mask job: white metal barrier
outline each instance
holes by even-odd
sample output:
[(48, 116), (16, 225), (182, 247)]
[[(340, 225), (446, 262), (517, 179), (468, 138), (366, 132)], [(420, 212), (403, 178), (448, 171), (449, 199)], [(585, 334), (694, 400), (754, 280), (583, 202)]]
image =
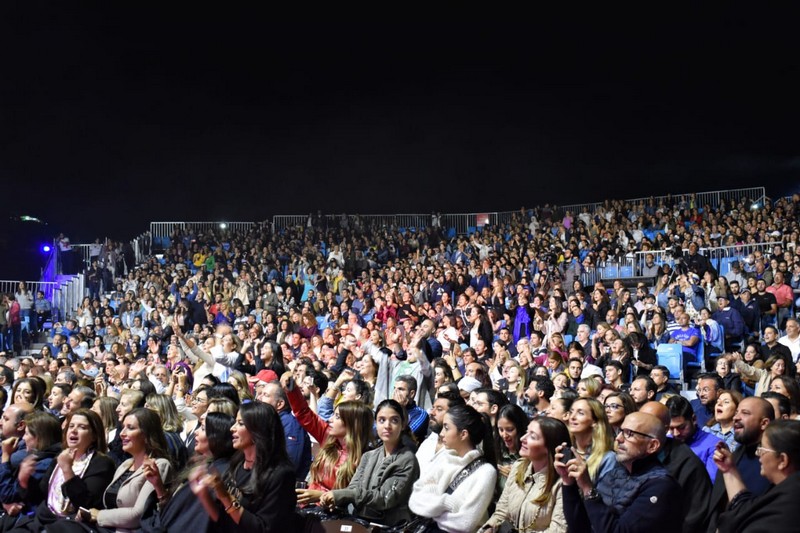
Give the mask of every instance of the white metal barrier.
[[(38, 291), (42, 291), (47, 299), (52, 299), (53, 293), (57, 286), (57, 282), (31, 281), (24, 281), (27, 287), (35, 298)], [(19, 280), (0, 280), (0, 293), (9, 294), (17, 293), (18, 289)]]
[(150, 237), (151, 249), (164, 249), (169, 247), (171, 243), (170, 239), (174, 233), (178, 230), (185, 234), (210, 231), (227, 231), (236, 232), (249, 230), (257, 225), (255, 222), (229, 222), (225, 221), (207, 222), (151, 222), (150, 227)]

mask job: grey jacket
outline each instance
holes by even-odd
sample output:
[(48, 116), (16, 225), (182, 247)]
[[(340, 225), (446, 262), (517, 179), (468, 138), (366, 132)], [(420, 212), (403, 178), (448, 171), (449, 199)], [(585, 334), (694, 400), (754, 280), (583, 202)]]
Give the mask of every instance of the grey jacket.
[(408, 503), (414, 482), (419, 476), (420, 470), (414, 452), (403, 445), (386, 458), (383, 447), (364, 453), (348, 488), (333, 490), (335, 505), (342, 508), (350, 504), (354, 506), (354, 514), (359, 517), (385, 525), (394, 525), (411, 518)]

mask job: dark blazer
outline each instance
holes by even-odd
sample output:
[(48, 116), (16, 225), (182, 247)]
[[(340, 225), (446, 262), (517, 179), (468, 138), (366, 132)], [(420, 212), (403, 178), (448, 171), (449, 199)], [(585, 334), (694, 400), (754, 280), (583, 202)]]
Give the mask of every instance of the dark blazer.
[(759, 532), (770, 533), (796, 532), (798, 528), (796, 517), (797, 496), (800, 492), (800, 472), (795, 472), (781, 483), (772, 487), (759, 498), (748, 492), (744, 494), (734, 502), (734, 506), (720, 516), (719, 523), (719, 533), (735, 533), (742, 532), (755, 533)]
[[(64, 496), (69, 499), (73, 507), (96, 508), (102, 508), (102, 500), (103, 494), (113, 478), (116, 467), (113, 461), (106, 454), (95, 453), (89, 463), (82, 476), (75, 476), (62, 484), (61, 489)], [(50, 480), (58, 462), (54, 460), (50, 467), (42, 478), (39, 483), (30, 485), (28, 489), (28, 498), (33, 499), (46, 499)]]

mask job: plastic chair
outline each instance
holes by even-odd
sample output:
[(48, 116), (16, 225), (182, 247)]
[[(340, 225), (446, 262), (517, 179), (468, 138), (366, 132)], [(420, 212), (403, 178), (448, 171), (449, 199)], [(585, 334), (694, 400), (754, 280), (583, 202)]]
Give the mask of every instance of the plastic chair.
[(570, 346), (569, 345), (572, 341), (573, 343), (574, 337), (573, 335), (564, 334), (563, 337), (564, 342), (566, 346)]
[(670, 373), (670, 380), (676, 380), (680, 382), (682, 386), (685, 386), (683, 375), (683, 355), (682, 346), (678, 344), (661, 343), (658, 347), (656, 352), (658, 364), (667, 367)]

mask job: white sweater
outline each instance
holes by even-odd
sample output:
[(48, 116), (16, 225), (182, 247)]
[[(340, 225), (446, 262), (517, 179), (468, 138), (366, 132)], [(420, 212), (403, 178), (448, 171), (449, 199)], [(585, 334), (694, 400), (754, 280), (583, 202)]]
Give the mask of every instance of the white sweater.
[(466, 478), (452, 494), (446, 494), (447, 488), (458, 473), (482, 453), (474, 449), (461, 458), (451, 450), (443, 448), (436, 455), (430, 465), (422, 471), (420, 478), (415, 482), (409, 503), (410, 510), (419, 516), (434, 518), (441, 529), (453, 533), (466, 533), (475, 532), (488, 518), (487, 510), (492, 500), (496, 484), (497, 473), (494, 467), (489, 464), (484, 464)]

